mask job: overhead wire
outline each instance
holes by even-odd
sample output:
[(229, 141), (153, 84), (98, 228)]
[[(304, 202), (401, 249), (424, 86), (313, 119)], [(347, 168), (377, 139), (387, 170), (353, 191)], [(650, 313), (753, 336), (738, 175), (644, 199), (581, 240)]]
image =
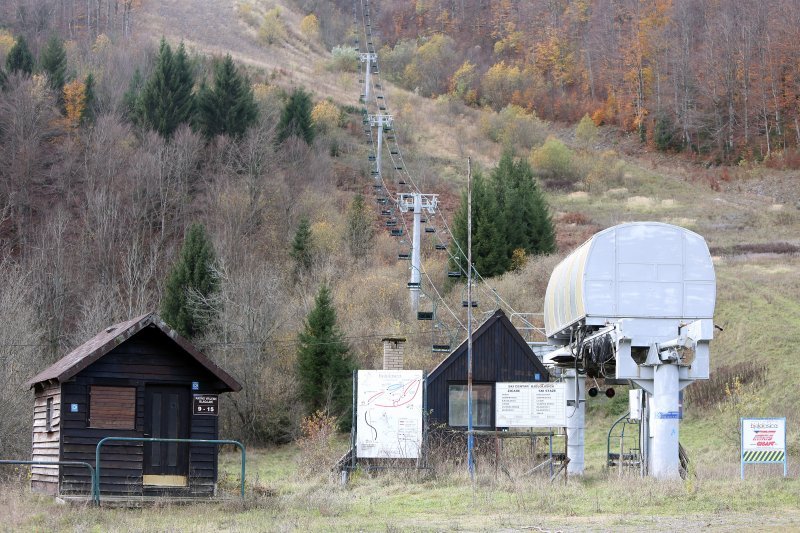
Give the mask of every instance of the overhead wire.
[[(365, 89), (364, 103), (368, 106), (374, 104), (377, 109), (389, 110), (388, 102), (373, 40), (370, 5), (368, 1), (360, 0), (357, 5), (354, 1), (354, 16), (357, 20), (358, 5), (360, 5), (362, 13), (361, 25), (365, 39), (364, 43), (368, 54), (374, 54), (375, 60), (366, 62), (366, 69), (371, 69), (375, 64), (375, 72), (370, 71), (370, 77), (374, 76), (378, 80), (370, 86), (371, 98), (367, 101)], [(389, 158), (395, 173), (400, 175), (399, 183), (403, 183), (418, 194), (423, 194), (410, 172), (403, 156), (396, 128), (392, 124), (392, 136), (391, 140), (395, 153), (389, 148)], [(481, 283), (477, 285), (483, 294), (493, 300), (501, 307), (505, 307), (512, 315), (522, 317), (477, 270), (474, 265), (470, 265), (475, 276)], [(421, 263), (420, 271), (425, 277), (444, 306), (462, 328), (466, 328), (446, 303), (429, 274)], [(435, 209), (434, 216), (438, 215), (441, 219), (443, 227), (460, 254), (466, 256), (448, 223), (442, 209)], [(383, 168), (378, 168), (377, 161), (382, 158), (375, 155), (377, 174), (386, 193), (399, 206), (400, 191), (396, 197), (388, 186), (383, 174)], [(449, 248), (445, 248), (449, 258), (462, 274), (466, 274), (466, 268)], [(404, 230), (408, 235), (407, 224), (402, 210), (398, 217), (402, 222)], [(370, 142), (375, 153), (375, 140), (372, 134), (372, 126), (370, 122)], [(447, 244), (437, 231), (436, 238), (439, 243), (446, 246)], [(363, 63), (359, 57), (359, 73), (363, 72)], [(534, 329), (533, 324), (523, 317), (527, 325)], [(472, 301), (466, 304), (472, 306)]]

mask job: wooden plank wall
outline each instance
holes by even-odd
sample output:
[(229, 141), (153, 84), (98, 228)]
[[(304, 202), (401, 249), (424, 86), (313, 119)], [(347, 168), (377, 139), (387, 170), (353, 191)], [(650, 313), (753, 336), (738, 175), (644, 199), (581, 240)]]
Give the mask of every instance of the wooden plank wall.
[[(504, 318), (497, 320), (478, 336), (473, 339), (473, 383), (493, 384), (497, 382), (529, 382), (536, 381), (536, 374), (539, 373), (539, 381), (547, 381), (549, 377), (544, 367), (521, 338), (516, 338), (518, 334), (508, 320)], [(428, 406), (431, 411), (429, 419), (431, 424), (448, 424), (448, 384), (453, 383), (467, 383), (467, 352), (465, 344), (452, 354), (454, 361), (440, 373), (429, 380), (427, 388), (428, 398)], [(494, 427), (494, 408), (492, 414), (492, 427)]]
[[(51, 461), (55, 462), (59, 461), (59, 451), (61, 428), (61, 391), (58, 384), (35, 391), (32, 442), (32, 460)], [(58, 490), (59, 466), (31, 466), (31, 487), (33, 491), (51, 494), (56, 494)], [(46, 425), (47, 405), (48, 398), (52, 398), (52, 408), (50, 430), (48, 433)]]
[[(96, 444), (102, 438), (108, 436), (122, 436), (143, 437), (145, 423), (145, 384), (179, 384), (191, 388), (191, 381), (200, 381), (201, 389), (197, 393), (214, 393), (223, 386), (215, 377), (192, 358), (180, 350), (160, 332), (145, 329), (82, 371), (70, 382), (63, 384), (64, 404), (78, 403), (80, 412), (64, 414), (62, 445), (64, 460), (88, 461), (94, 465)], [(101, 491), (105, 494), (142, 495), (143, 443), (105, 443), (102, 448)], [(136, 421), (134, 430), (90, 428), (88, 412), (89, 393), (91, 385), (120, 386), (136, 386)], [(191, 445), (189, 473), (190, 481), (189, 494), (207, 495), (214, 492), (217, 469), (217, 455), (212, 446)], [(62, 468), (61, 493), (88, 492), (90, 486), (88, 475), (84, 469), (66, 467)], [(218, 434), (217, 417), (193, 416), (190, 425), (190, 438), (216, 439)]]

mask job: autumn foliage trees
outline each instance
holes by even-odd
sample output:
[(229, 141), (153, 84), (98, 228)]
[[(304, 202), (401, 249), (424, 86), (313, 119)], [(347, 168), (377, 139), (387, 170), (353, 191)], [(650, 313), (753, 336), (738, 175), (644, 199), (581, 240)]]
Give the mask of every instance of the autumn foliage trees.
[(587, 113), (597, 125), (610, 123), (637, 134), (641, 140), (659, 149), (691, 151), (729, 161), (764, 157), (776, 150), (795, 149), (800, 145), (800, 45), (796, 37), (800, 18), (800, 4), (797, 0), (717, 2), (706, 0), (599, 0), (557, 1), (499, 0), (495, 2), (466, 2), (397, 0), (378, 14), (379, 33), (386, 44), (380, 53), (389, 75), (402, 85), (428, 95), (448, 94), (470, 105), (488, 105), (498, 110), (511, 103), (533, 111), (543, 119), (576, 122)]

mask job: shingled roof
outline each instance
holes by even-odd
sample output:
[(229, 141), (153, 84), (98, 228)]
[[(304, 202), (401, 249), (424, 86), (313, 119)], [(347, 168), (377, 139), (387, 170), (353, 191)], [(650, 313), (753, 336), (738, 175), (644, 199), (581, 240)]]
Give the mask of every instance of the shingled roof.
[(150, 313), (113, 325), (105, 329), (52, 365), (29, 380), (26, 385), (29, 389), (39, 383), (50, 381), (62, 382), (69, 379), (133, 336), (149, 326), (154, 326), (160, 330), (202, 366), (218, 378), (233, 391), (239, 391), (242, 387), (236, 380), (205, 356), (189, 341), (172, 329), (155, 313)]

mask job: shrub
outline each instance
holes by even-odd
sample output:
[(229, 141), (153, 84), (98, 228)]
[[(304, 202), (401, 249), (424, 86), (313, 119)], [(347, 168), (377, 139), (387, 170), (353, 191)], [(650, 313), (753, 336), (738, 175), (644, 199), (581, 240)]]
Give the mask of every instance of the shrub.
[(275, 7), (265, 13), (260, 27), (258, 31), (259, 39), (265, 44), (271, 45), (277, 43), (286, 39), (288, 34), (285, 24), (281, 17), (281, 12), (279, 8)]
[(505, 146), (518, 147), (528, 150), (542, 143), (546, 136), (546, 124), (533, 113), (527, 112), (519, 106), (511, 104), (502, 109), (499, 113), (490, 112), (485, 115), (481, 122), (481, 129), (488, 138)]
[(300, 470), (307, 476), (312, 477), (322, 472), (329, 472), (337, 458), (334, 445), (337, 427), (337, 419), (318, 410), (303, 419), (301, 423), (302, 438), (297, 441), (301, 451)]
[(726, 400), (732, 390), (746, 385), (751, 386), (759, 386), (765, 384), (768, 366), (749, 361), (731, 365), (723, 366), (712, 372), (709, 380), (697, 381), (690, 387), (686, 389), (685, 400), (688, 405), (703, 408), (707, 408), (721, 403)]
[(334, 104), (326, 100), (324, 100), (317, 103), (312, 110), (311, 117), (313, 123), (316, 130), (323, 133), (332, 131), (340, 125), (340, 111)]
[(318, 38), (319, 34), (320, 26), (319, 19), (312, 13), (303, 18), (300, 23), (300, 30), (303, 35), (309, 40)]
[(667, 114), (663, 114), (656, 118), (654, 129), (654, 143), (656, 148), (660, 151), (667, 151), (671, 150), (678, 151), (682, 150), (682, 144), (680, 136), (676, 132), (672, 119)]
[(559, 140), (551, 136), (545, 142), (542, 146), (532, 151), (531, 158), (531, 163), (534, 168), (541, 176), (544, 180), (553, 180), (557, 181), (561, 180), (576, 181), (579, 177), (577, 174), (573, 159), (573, 152)]
[(588, 114), (585, 114), (577, 126), (575, 132), (576, 138), (586, 149), (596, 142), (598, 137), (599, 131), (593, 120), (589, 116)]
[(347, 46), (336, 46), (331, 50), (332, 58), (329, 64), (330, 71), (355, 72), (358, 70), (359, 58), (359, 53), (355, 48)]
[(623, 183), (624, 171), (624, 161), (617, 159), (615, 151), (608, 150), (602, 153), (599, 158), (595, 155), (587, 156), (581, 159), (582, 165), (586, 170), (582, 173), (587, 189), (595, 192), (604, 191), (610, 186), (618, 186)]

